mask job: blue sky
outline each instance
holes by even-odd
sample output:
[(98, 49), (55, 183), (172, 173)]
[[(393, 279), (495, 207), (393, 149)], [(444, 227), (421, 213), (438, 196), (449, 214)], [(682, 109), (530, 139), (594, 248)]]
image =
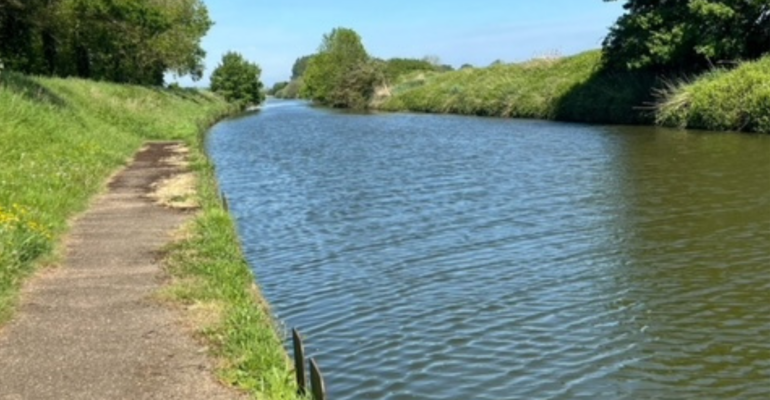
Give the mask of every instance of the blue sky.
[[(365, 46), (370, 55), (382, 58), (438, 56), (441, 62), (457, 67), (465, 63), (483, 67), (498, 59), (508, 62), (522, 61), (539, 55), (556, 53), (567, 55), (599, 47), (608, 29), (622, 13), (622, 2), (604, 2), (600, 0), (546, 0), (542, 1), (504, 0), (459, 1), (455, 0), (393, 0), (382, 2), (359, 0), (329, 0), (325, 1), (303, 0), (204, 0), (215, 24), (203, 41), (203, 47), (208, 53), (206, 61), (207, 73), (203, 80), (195, 85), (208, 85), (208, 75), (218, 64), (222, 54), (230, 50), (238, 52), (262, 67), (262, 80), (268, 85), (289, 78), (291, 68), (296, 58), (316, 51), (323, 34), (336, 27), (352, 28), (361, 35)], [(181, 84), (190, 84), (190, 80), (182, 79)]]

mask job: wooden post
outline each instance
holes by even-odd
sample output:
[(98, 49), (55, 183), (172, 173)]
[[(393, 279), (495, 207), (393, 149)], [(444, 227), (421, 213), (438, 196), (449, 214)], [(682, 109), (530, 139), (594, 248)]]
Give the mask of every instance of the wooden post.
[(228, 201), (226, 197), (222, 192), (221, 194), (221, 198), (223, 209), (227, 212), (229, 212), (229, 206)]
[(306, 382), (305, 361), (304, 348), (300, 334), (295, 328), (292, 332), (293, 341), (294, 359), (296, 380), (298, 388), (298, 394), (302, 396), (306, 394)]
[(322, 375), (314, 359), (310, 359), (310, 375), (311, 389), (313, 396), (313, 400), (326, 400), (326, 395), (325, 386)]

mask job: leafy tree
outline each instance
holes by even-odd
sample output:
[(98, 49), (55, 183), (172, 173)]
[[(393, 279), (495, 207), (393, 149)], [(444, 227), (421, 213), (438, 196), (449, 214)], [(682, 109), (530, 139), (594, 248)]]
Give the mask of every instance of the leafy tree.
[(335, 28), (330, 33), (325, 34), (317, 54), (308, 61), (307, 67), (303, 75), (304, 83), (302, 90), (302, 95), (317, 102), (335, 107), (348, 108), (362, 108), (366, 106), (366, 99), (370, 96), (374, 86), (381, 78), (381, 74), (375, 63), (371, 62), (359, 35), (351, 29), (343, 28)]
[(213, 72), (211, 78), (211, 90), (221, 95), (229, 101), (241, 103), (243, 106), (260, 104), (264, 98), (262, 91), (263, 84), (260, 80), (261, 70), (259, 66), (244, 59), (243, 56), (235, 52), (228, 52), (223, 57), (221, 63)]
[(0, 0), (0, 59), (4, 60), (4, 64), (6, 68), (38, 74), (44, 74), (51, 70), (50, 60), (46, 60), (45, 57), (52, 57), (51, 49), (54, 42), (51, 30), (51, 17), (59, 2), (55, 0)]
[(705, 68), (715, 63), (758, 58), (770, 49), (770, 1), (764, 0), (626, 0), (624, 7), (628, 13), (621, 16), (603, 43), (606, 65), (613, 69), (646, 69), (667, 72), (690, 72)]
[(200, 46), (200, 41), (212, 24), (202, 0), (0, 0), (0, 57), (8, 67), (26, 73), (68, 76), (75, 75), (80, 77), (131, 83), (161, 85), (165, 72), (173, 72), (179, 75), (189, 74), (196, 78), (202, 77), (204, 52)]

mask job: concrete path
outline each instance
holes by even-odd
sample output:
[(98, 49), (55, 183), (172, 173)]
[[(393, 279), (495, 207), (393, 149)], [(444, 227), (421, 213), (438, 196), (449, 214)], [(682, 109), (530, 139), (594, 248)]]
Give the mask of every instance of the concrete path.
[(178, 313), (154, 302), (151, 297), (162, 286), (163, 274), (158, 263), (158, 250), (171, 239), (171, 234), (192, 215), (159, 206), (147, 198), (152, 184), (180, 172), (180, 168), (167, 160), (176, 146), (172, 143), (151, 143), (138, 153), (133, 163), (112, 179), (109, 192), (99, 198), (86, 213), (76, 220), (67, 241), (67, 254), (63, 267), (44, 272), (26, 285), (16, 318), (0, 331), (0, 399), (190, 399), (230, 399), (243, 397), (238, 393), (224, 388), (215, 381), (205, 352), (180, 324)]

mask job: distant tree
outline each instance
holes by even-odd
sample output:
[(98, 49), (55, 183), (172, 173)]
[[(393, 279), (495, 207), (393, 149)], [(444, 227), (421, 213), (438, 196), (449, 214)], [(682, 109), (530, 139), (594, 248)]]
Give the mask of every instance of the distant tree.
[(297, 99), (300, 95), (300, 91), (303, 85), (303, 77), (298, 78), (290, 81), (288, 85), (275, 93), (275, 96), (279, 98), (290, 99)]
[(297, 79), (301, 77), (304, 73), (307, 67), (309, 61), (314, 55), (307, 55), (296, 59), (296, 60), (292, 67), (292, 74), (291, 79)]
[(381, 73), (376, 67), (376, 63), (371, 62), (359, 35), (351, 29), (343, 28), (335, 28), (329, 33), (324, 35), (318, 53), (309, 60), (303, 76), (304, 83), (302, 88), (301, 95), (320, 103), (334, 107), (349, 108), (366, 108), (366, 101), (362, 101), (373, 91), (373, 86), (380, 78)]
[(425, 60), (404, 58), (392, 58), (386, 61), (383, 61), (384, 65), (384, 75), (387, 81), (392, 83), (400, 76), (416, 71), (436, 71), (438, 67), (432, 63)]
[(464, 63), (466, 64), (461, 65), (460, 69), (462, 70), (467, 69), (473, 69), (474, 67), (474, 66), (468, 63)]
[(213, 72), (211, 78), (211, 90), (216, 93), (219, 94), (229, 101), (240, 103), (244, 106), (251, 105), (256, 105), (262, 102), (263, 98), (262, 87), (264, 86), (260, 80), (261, 70), (259, 66), (244, 59), (243, 56), (235, 52), (229, 52), (224, 55), (220, 64)]
[(423, 57), (422, 61), (423, 61), (437, 67), (441, 64), (441, 60), (439, 56), (435, 55), (427, 55)]
[(290, 83), (287, 81), (283, 81), (279, 82), (276, 82), (267, 92), (268, 95), (274, 95), (286, 87)]
[(626, 13), (618, 19), (603, 43), (605, 64), (612, 69), (646, 69), (660, 71), (688, 72), (702, 69), (719, 62), (758, 58), (770, 50), (770, 0), (626, 0), (624, 6)]

